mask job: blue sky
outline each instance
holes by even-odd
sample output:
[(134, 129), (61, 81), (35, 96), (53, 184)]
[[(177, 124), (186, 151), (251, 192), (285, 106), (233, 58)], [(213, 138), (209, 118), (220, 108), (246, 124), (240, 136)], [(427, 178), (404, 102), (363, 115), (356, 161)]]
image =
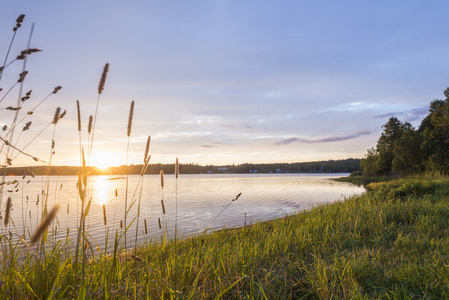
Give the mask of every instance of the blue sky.
[[(110, 62), (110, 70), (100, 104), (96, 128), (92, 162), (106, 158), (111, 164), (118, 165), (126, 162), (126, 128), (130, 101), (135, 100), (136, 108), (130, 145), (130, 163), (141, 163), (147, 136), (152, 135), (152, 162), (172, 163), (177, 156), (182, 163), (219, 164), (254, 162), (292, 162), (363, 157), (367, 149), (375, 146), (383, 124), (393, 115), (418, 127), (431, 100), (444, 97), (442, 93), (449, 84), (449, 29), (445, 21), (449, 16), (449, 5), (444, 1), (212, 1), (8, 1), (2, 5), (0, 24), (0, 57), (4, 57), (17, 15), (26, 14), (25, 22), (18, 32), (12, 55), (25, 49), (32, 22), (36, 23), (30, 46), (44, 50), (29, 57), (27, 64), (28, 75), (23, 90), (33, 89), (32, 97), (26, 105), (33, 106), (60, 84), (64, 89), (49, 98), (32, 117), (33, 124), (29, 131), (21, 135), (17, 145), (22, 147), (50, 121), (57, 106), (67, 109), (67, 115), (55, 129), (56, 152), (52, 162), (59, 165), (79, 163), (79, 146), (76, 119), (76, 99), (80, 101), (84, 128), (95, 109), (98, 83), (104, 64)], [(53, 129), (48, 129), (26, 151), (48, 160)], [(6, 90), (21, 72), (22, 64), (14, 64), (6, 70), (0, 86)], [(11, 113), (0, 109), (0, 125), (9, 124)], [(0, 104), (4, 107), (17, 100), (17, 91)], [(13, 164), (20, 165), (34, 163), (27, 158), (19, 156)], [(83, 130), (83, 144), (87, 142), (87, 131)]]

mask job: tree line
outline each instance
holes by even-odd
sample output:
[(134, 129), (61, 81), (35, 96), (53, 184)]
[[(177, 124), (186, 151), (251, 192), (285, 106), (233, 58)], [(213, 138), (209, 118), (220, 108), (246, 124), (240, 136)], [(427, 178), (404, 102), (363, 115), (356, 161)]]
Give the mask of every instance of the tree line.
[(444, 92), (445, 100), (435, 100), (430, 103), (429, 113), (422, 121), (419, 127), (416, 130), (409, 122), (402, 122), (395, 117), (391, 117), (386, 124), (382, 126), (383, 131), (378, 140), (376, 147), (368, 150), (366, 155), (361, 161), (361, 169), (364, 175), (371, 175), (375, 176), (384, 175), (398, 174), (402, 175), (420, 173), (428, 171), (434, 171), (447, 174), (449, 170), (449, 87)]
[[(255, 164), (250, 163), (227, 165), (201, 165), (192, 163), (188, 164), (180, 164), (179, 168), (180, 174), (235, 173), (339, 173), (344, 172), (351, 173), (360, 169), (360, 159), (354, 159), (349, 159), (294, 163), (277, 163)], [(1, 169), (0, 174), (21, 176), (36, 175), (76, 175), (82, 172), (82, 168), (78, 166), (31, 166), (27, 167), (10, 167)], [(93, 167), (88, 167), (88, 173), (91, 175), (113, 175), (140, 174), (143, 165), (136, 164), (132, 164), (128, 166), (124, 165), (105, 169), (100, 169)], [(150, 164), (146, 170), (146, 174), (159, 174), (160, 170), (163, 170), (165, 174), (174, 174), (174, 164)]]

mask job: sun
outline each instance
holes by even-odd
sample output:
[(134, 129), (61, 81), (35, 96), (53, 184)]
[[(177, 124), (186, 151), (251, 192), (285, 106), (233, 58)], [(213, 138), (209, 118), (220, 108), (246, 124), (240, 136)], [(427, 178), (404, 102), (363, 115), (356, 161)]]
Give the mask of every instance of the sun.
[(104, 170), (112, 166), (117, 165), (119, 160), (117, 154), (116, 154), (112, 152), (103, 151), (97, 153), (92, 156), (91, 160), (90, 165), (97, 167), (99, 169)]

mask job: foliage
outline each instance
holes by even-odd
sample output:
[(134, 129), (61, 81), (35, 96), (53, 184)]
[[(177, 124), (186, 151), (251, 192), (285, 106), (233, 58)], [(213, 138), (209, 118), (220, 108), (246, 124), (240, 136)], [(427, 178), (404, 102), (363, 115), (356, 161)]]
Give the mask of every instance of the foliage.
[(429, 113), (422, 121), (420, 127), (416, 130), (407, 122), (403, 123), (394, 117), (391, 117), (386, 124), (382, 126), (383, 131), (377, 143), (376, 148), (372, 148), (367, 151), (365, 158), (361, 160), (361, 167), (364, 175), (375, 176), (393, 174), (412, 174), (433, 171), (439, 172), (445, 174), (449, 174), (449, 87), (444, 93), (446, 100), (435, 100), (430, 103)]

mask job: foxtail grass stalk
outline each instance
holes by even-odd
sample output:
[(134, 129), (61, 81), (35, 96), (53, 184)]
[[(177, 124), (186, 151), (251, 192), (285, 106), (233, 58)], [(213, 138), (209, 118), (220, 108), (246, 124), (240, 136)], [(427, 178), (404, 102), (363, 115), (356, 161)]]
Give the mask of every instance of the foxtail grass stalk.
[(206, 228), (203, 233), (205, 233), (216, 219), (235, 201), (238, 200), (238, 199), (241, 195), (242, 193), (240, 192), (235, 198), (231, 200), (231, 202), (226, 205), (220, 212), (209, 224)]
[(103, 70), (99, 83), (98, 90), (98, 94), (95, 112), (93, 122), (93, 126), (92, 135), (90, 141), (90, 145), (88, 155), (88, 163), (90, 160), (92, 149), (94, 138), (96, 122), (99, 104), (101, 95), (104, 89), (105, 84), (108, 72), (109, 72), (109, 63), (106, 63), (103, 69)]
[(58, 86), (54, 88), (54, 90), (50, 93), (42, 100), (30, 110), (28, 110), (26, 114), (24, 114), (21, 118), (16, 124), (13, 128), (14, 129), (15, 129), (17, 125), (22, 123), (26, 118), (32, 115), (37, 108), (51, 96), (55, 94), (60, 90), (63, 88), (60, 86)]
[(8, 49), (2, 66), (0, 72), (0, 83), (2, 78), (2, 77), (4, 69), (5, 69), (6, 63), (8, 59), (11, 49), (15, 39), (17, 31), (18, 28), (21, 27), (21, 23), (22, 23), (26, 15), (22, 14), (17, 18), (16, 23), (16, 25), (13, 29), (13, 35), (10, 41)]
[[(19, 78), (20, 86), (17, 102), (17, 107), (22, 107), (21, 98), (22, 98), (23, 86), (23, 82), (22, 75), (21, 76), (20, 80)], [(11, 129), (15, 128), (19, 112), (19, 110), (15, 110), (14, 118), (11, 124)], [(33, 35), (34, 27), (34, 23), (33, 23), (31, 28), (27, 46), (27, 49), (30, 48), (31, 40)], [(25, 77), (28, 72), (26, 71), (27, 57), (25, 57), (23, 61), (22, 73), (21, 74), (26, 74), (24, 75)], [(11, 142), (15, 139), (13, 137), (14, 135), (14, 130), (10, 130), (11, 135), (10, 133), (9, 139)], [(6, 155), (8, 158), (9, 154), (7, 151)], [(12, 157), (13, 152), (12, 150), (11, 155)], [(18, 21), (17, 24), (21, 24)], [(7, 149), (10, 150), (10, 148)]]
[[(48, 200), (50, 189), (50, 179), (51, 171), (50, 167), (52, 160), (52, 158), (54, 153), (55, 143), (54, 141), (55, 137), (56, 126), (60, 118), (61, 107), (58, 107), (55, 112), (52, 123), (54, 125), (53, 129), (51, 146), (49, 158), (49, 165), (47, 170), (47, 174), (45, 186), (45, 195), (44, 206), (42, 214), (42, 219), (44, 219), (47, 215)], [(47, 236), (47, 232), (46, 230), (43, 237), (43, 241), (45, 242)]]
[(127, 138), (128, 136), (127, 145), (127, 156), (126, 163), (127, 169), (126, 180), (125, 201), (125, 210), (124, 223), (125, 231), (124, 236), (125, 244), (125, 248), (126, 250), (127, 242), (126, 234), (127, 228), (128, 200), (128, 196), (129, 176), (129, 152), (130, 138), (132, 126), (134, 110), (134, 99), (131, 103), (130, 108), (128, 119), (127, 130)]
[(175, 277), (177, 281), (178, 279), (178, 266), (177, 262), (178, 256), (177, 237), (178, 231), (177, 227), (178, 215), (178, 183), (179, 169), (179, 165), (178, 158), (176, 158), (175, 167)]
[[(139, 224), (140, 216), (141, 201), (143, 188), (144, 183), (143, 178), (144, 175), (148, 166), (151, 156), (149, 156), (149, 152), (151, 136), (148, 136), (145, 150), (144, 155), (144, 164), (141, 171), (140, 175), (140, 179), (142, 179), (142, 181), (140, 185), (139, 197), (138, 204), (138, 211), (136, 227), (135, 242), (135, 249), (137, 249), (137, 240)], [(146, 222), (144, 219), (145, 227), (145, 234), (147, 234), (147, 231)]]
[[(16, 25), (13, 29), (14, 33), (9, 46), (8, 49), (3, 66), (1, 67), (0, 78), (0, 82), (2, 77), (2, 76), (6, 63), (8, 57), (13, 43), (15, 38), (17, 29), (20, 28), (25, 17), (24, 13), (16, 19)], [(14, 128), (16, 123), (19, 110), (16, 110), (15, 113), (14, 118), (11, 124), (10, 129), (5, 139), (9, 139), (12, 143), (13, 139), (14, 130), (11, 128)], [(13, 150), (10, 155), (11, 147), (8, 146), (6, 149), (6, 153), (5, 158), (8, 163), (8, 158), (12, 156)], [(21, 86), (18, 98), (18, 106), (20, 106), (21, 93), (23, 88), (23, 79), (20, 84)], [(32, 27), (28, 41), (28, 49), (31, 42), (34, 26), (34, 22)], [(2, 205), (3, 184), (0, 188), (0, 208)], [(26, 57), (23, 64), (22, 73), (25, 71), (26, 65)], [(3, 177), (2, 182), (4, 182), (5, 176), (4, 174)], [(2, 152), (0, 149), (0, 153)]]
[[(79, 144), (80, 162), (80, 166), (82, 163), (82, 139), (81, 132), (82, 128), (81, 119), (80, 105), (79, 100), (76, 101), (77, 105), (77, 125), (79, 140)], [(76, 201), (77, 206), (76, 215), (78, 219), (79, 211), (79, 201), (78, 201)], [(80, 224), (77, 224), (77, 226), (80, 226)], [(78, 198), (79, 194), (77, 197), (77, 199), (78, 200)]]
[[(161, 232), (161, 242), (165, 243), (165, 237), (167, 230), (167, 223), (165, 206), (164, 201), (164, 171), (162, 170), (160, 170), (160, 176), (161, 194), (161, 205), (164, 221), (164, 227), (163, 232)], [(159, 226), (162, 231), (161, 225), (159, 220)], [(162, 238), (162, 234), (164, 235), (164, 238)], [(164, 247), (165, 247), (165, 245), (161, 245)]]

